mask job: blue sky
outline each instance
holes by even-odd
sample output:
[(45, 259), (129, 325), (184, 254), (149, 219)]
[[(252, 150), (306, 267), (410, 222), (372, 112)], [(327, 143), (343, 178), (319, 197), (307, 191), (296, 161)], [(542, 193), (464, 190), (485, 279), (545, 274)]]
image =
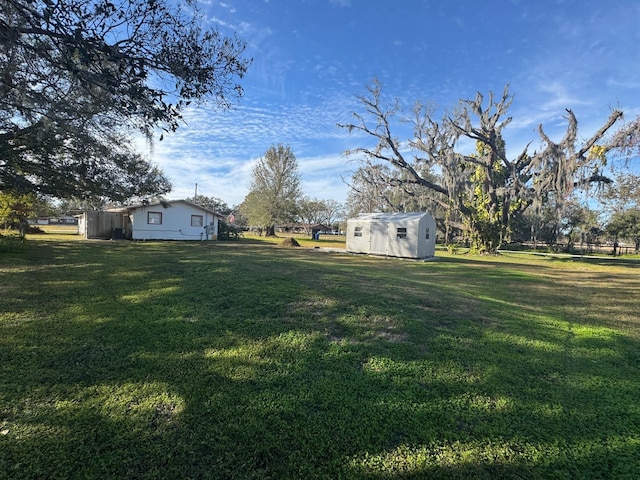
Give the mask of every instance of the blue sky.
[(409, 110), (416, 101), (433, 102), (443, 108), (453, 107), (460, 98), (473, 98), (478, 91), (500, 93), (508, 82), (515, 97), (511, 110), (513, 121), (505, 133), (509, 153), (515, 155), (530, 141), (537, 146), (537, 127), (541, 122), (552, 138), (559, 139), (563, 132), (565, 107), (575, 111), (583, 138), (594, 132), (606, 119), (612, 108), (621, 108), (629, 122), (640, 113), (640, 1), (632, 0), (258, 0), (200, 1), (208, 22), (226, 34), (235, 32), (248, 43), (247, 55), (255, 59), (242, 83), (245, 94), (232, 111), (221, 112), (202, 106), (185, 111), (186, 125), (153, 145), (151, 157), (175, 184), (168, 198), (185, 198), (194, 194), (196, 182), (199, 194), (220, 198), (230, 205), (239, 204), (248, 192), (252, 165), (275, 143), (290, 145), (298, 161), (304, 193), (313, 198), (346, 201), (348, 186), (343, 182), (357, 166), (342, 155), (346, 149), (364, 145), (362, 138), (351, 136), (335, 124), (349, 122), (353, 111), (361, 111), (356, 98), (375, 77), (381, 81), (385, 98), (399, 99)]

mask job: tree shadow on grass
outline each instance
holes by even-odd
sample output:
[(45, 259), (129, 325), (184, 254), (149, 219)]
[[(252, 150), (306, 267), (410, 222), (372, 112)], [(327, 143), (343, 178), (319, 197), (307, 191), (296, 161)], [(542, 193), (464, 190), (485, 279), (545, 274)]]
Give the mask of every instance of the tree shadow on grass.
[[(573, 318), (560, 300), (574, 290), (560, 278), (536, 278), (524, 269), (519, 276), (495, 266), (492, 279), (481, 285), (482, 274), (458, 264), (397, 265), (363, 258), (329, 257), (323, 261), (309, 252), (253, 247), (246, 249), (207, 246), (139, 244), (125, 247), (46, 247), (35, 269), (15, 273), (14, 284), (4, 286), (15, 300), (2, 308), (2, 426), (0, 466), (15, 478), (375, 478), (621, 478), (639, 468), (638, 339), (604, 327), (604, 318)], [(556, 295), (547, 306), (495, 289), (502, 283)], [(590, 299), (573, 298), (571, 308), (588, 309)], [(46, 287), (46, 300), (32, 293)], [(63, 277), (57, 272), (62, 264), (69, 267)], [(596, 324), (595, 333), (578, 329)]]

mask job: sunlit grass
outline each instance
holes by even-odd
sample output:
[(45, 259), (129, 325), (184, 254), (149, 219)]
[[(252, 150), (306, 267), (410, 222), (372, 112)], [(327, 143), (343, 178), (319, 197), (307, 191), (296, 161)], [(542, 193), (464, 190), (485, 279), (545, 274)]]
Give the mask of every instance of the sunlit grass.
[(247, 232), (242, 235), (245, 240), (251, 240), (268, 244), (278, 245), (284, 240), (288, 238), (294, 238), (302, 247), (313, 248), (340, 248), (344, 249), (346, 245), (346, 237), (343, 235), (321, 235), (318, 240), (312, 239), (310, 233), (309, 235), (301, 234), (291, 234), (278, 232), (275, 237), (265, 237), (249, 232)]
[(31, 238), (28, 250), (0, 257), (0, 478), (213, 478), (635, 478), (640, 468), (640, 263), (631, 261), (587, 260), (505, 254), (486, 258), (438, 253), (438, 259), (427, 263), (318, 252), (311, 243), (300, 248), (281, 248), (267, 241), (246, 238), (236, 242), (131, 242), (43, 241)]

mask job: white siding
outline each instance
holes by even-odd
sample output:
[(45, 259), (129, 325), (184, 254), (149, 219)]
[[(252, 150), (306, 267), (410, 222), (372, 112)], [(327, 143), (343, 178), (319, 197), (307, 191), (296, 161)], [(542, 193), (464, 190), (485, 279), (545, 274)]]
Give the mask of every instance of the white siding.
[(355, 253), (369, 253), (371, 250), (370, 222), (364, 221), (359, 221), (359, 219), (353, 219), (347, 221), (347, 251)]
[[(218, 217), (211, 212), (185, 202), (170, 202), (171, 207), (165, 208), (161, 205), (151, 205), (139, 207), (131, 211), (132, 231), (132, 239), (137, 240), (199, 240), (216, 239), (218, 232)], [(203, 226), (192, 226), (192, 215), (202, 216)], [(212, 232), (208, 233), (205, 226), (213, 224)], [(162, 221), (157, 222), (160, 216)]]
[(347, 252), (409, 258), (427, 258), (435, 256), (435, 242), (436, 224), (430, 214), (422, 212), (413, 212), (409, 213), (373, 214), (363, 214), (347, 222)]
[(370, 249), (369, 253), (380, 255), (388, 255), (388, 243), (387, 239), (388, 235), (388, 224), (385, 222), (369, 222), (368, 229), (370, 236)]

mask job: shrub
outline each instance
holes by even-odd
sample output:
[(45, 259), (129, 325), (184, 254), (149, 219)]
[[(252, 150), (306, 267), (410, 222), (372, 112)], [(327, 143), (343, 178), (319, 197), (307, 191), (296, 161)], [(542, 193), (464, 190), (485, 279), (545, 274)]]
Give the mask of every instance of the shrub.
[(16, 232), (17, 233), (10, 233), (0, 234), (0, 252), (7, 253), (20, 253), (25, 251), (27, 246), (26, 240), (23, 236)]
[(218, 240), (238, 240), (240, 237), (240, 232), (238, 228), (223, 221), (219, 221), (218, 226)]

